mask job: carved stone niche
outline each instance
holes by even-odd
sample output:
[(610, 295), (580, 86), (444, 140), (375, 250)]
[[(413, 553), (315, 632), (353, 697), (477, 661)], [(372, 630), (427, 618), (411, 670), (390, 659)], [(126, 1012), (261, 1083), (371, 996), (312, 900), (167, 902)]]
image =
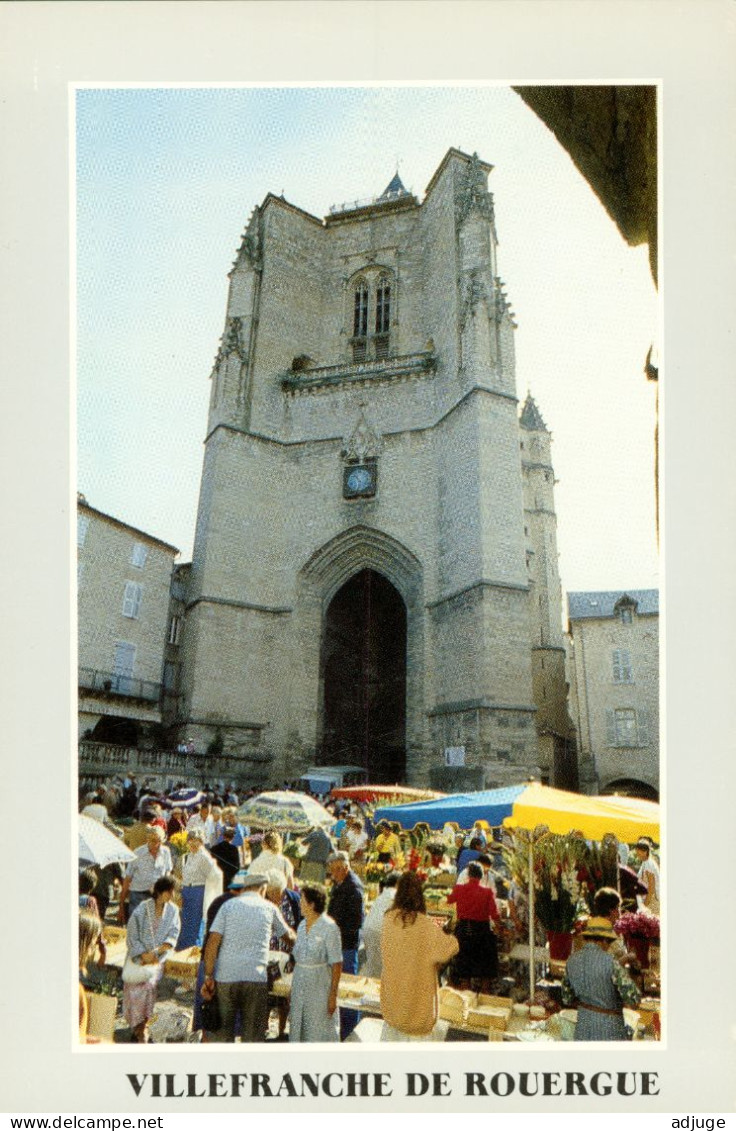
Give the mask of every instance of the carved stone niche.
[(369, 423), (365, 415), (364, 406), (361, 404), (361, 410), (354, 428), (344, 443), (341, 455), (345, 463), (362, 462), (377, 459), (381, 452), (383, 445), (381, 436)]

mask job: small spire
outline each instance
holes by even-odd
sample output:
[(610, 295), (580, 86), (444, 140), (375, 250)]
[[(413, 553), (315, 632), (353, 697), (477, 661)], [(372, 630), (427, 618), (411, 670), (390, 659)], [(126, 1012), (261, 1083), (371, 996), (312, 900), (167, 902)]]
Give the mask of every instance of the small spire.
[(536, 404), (530, 393), (528, 393), (526, 399), (520, 418), (520, 425), (525, 429), (531, 431), (547, 431), (546, 425)]
[(397, 171), (392, 179), (379, 198), (380, 200), (395, 196), (406, 194), (407, 191), (401, 180), (397, 168)]

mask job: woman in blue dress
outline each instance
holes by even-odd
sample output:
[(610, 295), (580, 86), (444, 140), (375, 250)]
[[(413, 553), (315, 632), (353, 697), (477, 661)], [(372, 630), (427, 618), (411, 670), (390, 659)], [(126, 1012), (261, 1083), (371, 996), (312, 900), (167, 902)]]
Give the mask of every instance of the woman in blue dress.
[(223, 890), (223, 875), (217, 863), (204, 846), (204, 839), (201, 829), (195, 829), (188, 832), (188, 852), (184, 859), (182, 867), (182, 897), (181, 930), (177, 949), (183, 950), (193, 946), (201, 946), (204, 935), (205, 916), (210, 904)]
[(339, 929), (334, 920), (325, 914), (326, 890), (322, 884), (305, 884), (301, 891), (301, 909), (304, 917), (299, 926), (292, 954), (296, 964), (292, 979), (289, 1040), (293, 1042), (336, 1042), (340, 1040), (337, 994), (342, 967), (342, 943)]

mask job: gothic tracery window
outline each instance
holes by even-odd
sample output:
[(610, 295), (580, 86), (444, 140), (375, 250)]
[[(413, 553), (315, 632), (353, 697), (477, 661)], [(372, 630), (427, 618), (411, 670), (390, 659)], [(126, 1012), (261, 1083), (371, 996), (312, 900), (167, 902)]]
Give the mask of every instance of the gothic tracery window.
[(368, 287), (364, 280), (360, 280), (355, 289), (354, 302), (354, 314), (353, 337), (367, 337), (368, 313)]
[(379, 279), (376, 291), (376, 334), (382, 335), (389, 333), (390, 321), (390, 297), (391, 293), (390, 280), (387, 276), (382, 275)]
[(367, 360), (381, 360), (390, 357), (390, 331), (392, 311), (392, 279), (389, 273), (383, 271), (374, 281), (361, 276), (354, 282), (352, 290), (353, 298), (352, 335), (351, 339), (353, 362), (358, 363)]

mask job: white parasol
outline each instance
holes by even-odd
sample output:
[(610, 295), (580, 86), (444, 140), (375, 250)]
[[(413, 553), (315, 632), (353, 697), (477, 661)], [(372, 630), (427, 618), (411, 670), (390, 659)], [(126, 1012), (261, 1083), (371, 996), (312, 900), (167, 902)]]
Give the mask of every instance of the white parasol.
[(95, 865), (102, 867), (114, 863), (127, 863), (134, 858), (134, 853), (99, 821), (79, 814), (78, 821), (78, 849), (79, 863), (86, 866)]

